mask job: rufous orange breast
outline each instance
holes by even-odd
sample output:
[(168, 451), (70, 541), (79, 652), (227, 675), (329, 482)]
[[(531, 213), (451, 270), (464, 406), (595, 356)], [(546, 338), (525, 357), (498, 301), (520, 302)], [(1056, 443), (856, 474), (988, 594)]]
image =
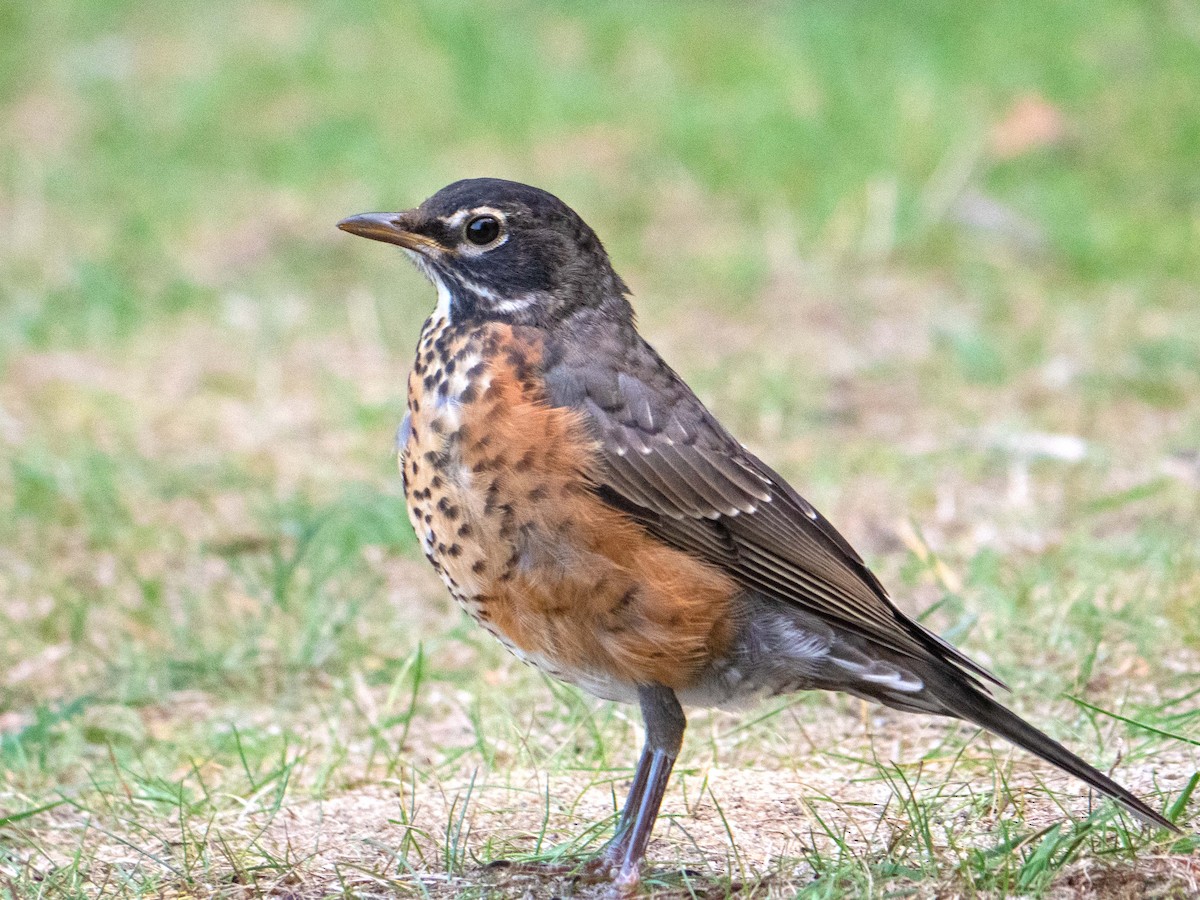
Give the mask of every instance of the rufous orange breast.
[(624, 699), (640, 684), (655, 683), (685, 689), (731, 639), (730, 601), (738, 590), (731, 578), (695, 557), (663, 544), (595, 496), (589, 474), (594, 464), (594, 445), (579, 414), (547, 405), (540, 382), (541, 346), (537, 331), (499, 323), (457, 328), (436, 312), (424, 325), (409, 383), (409, 431), (400, 456), (410, 518), (427, 556), (457, 601), (481, 624), (520, 657), (555, 676), (605, 696)]

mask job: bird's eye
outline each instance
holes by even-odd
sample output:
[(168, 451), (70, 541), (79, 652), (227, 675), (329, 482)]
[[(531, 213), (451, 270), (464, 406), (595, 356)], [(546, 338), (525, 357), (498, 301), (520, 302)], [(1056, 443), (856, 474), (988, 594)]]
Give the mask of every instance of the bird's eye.
[(501, 227), (498, 219), (491, 215), (479, 215), (469, 220), (465, 227), (465, 235), (468, 241), (478, 246), (484, 246), (492, 243), (499, 236)]

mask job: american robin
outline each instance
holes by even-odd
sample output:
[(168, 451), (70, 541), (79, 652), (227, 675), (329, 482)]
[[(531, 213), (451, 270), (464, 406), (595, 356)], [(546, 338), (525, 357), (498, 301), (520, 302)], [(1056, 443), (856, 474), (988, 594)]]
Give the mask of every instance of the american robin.
[(1155, 827), (1175, 827), (1145, 802), (992, 699), (988, 687), (1002, 682), (950, 644), (902, 613), (847, 540), (779, 475), (734, 439), (637, 331), (627, 289), (593, 230), (568, 206), (544, 190), (506, 180), (474, 179), (455, 182), (408, 212), (359, 214), (338, 223), (346, 232), (400, 246), (437, 288), (437, 306), (423, 327), (408, 384), (408, 412), (397, 441), (410, 518), (428, 558), (457, 602), (518, 657), (601, 698), (641, 705), (646, 741), (615, 832), (598, 861), (624, 891), (636, 886), (643, 857), (685, 729), (684, 706), (738, 708), (765, 696), (815, 689), (842, 691), (901, 710), (945, 715), (973, 722), (1069, 772)]

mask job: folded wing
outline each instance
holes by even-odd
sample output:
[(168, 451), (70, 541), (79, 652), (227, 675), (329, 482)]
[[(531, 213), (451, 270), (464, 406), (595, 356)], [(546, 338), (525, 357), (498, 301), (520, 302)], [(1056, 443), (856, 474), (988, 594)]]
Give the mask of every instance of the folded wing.
[(680, 378), (639, 337), (632, 348), (626, 343), (619, 366), (596, 361), (612, 359), (609, 353), (585, 357), (566, 351), (557, 357), (545, 376), (550, 403), (582, 411), (600, 449), (592, 478), (601, 497), (633, 517), (665, 543), (688, 550), (725, 569), (747, 588), (798, 605), (835, 625), (905, 655), (943, 660), (974, 677), (1001, 684), (993, 675), (897, 609), (882, 586), (844, 537), (782, 478), (740, 444), (714, 418)]

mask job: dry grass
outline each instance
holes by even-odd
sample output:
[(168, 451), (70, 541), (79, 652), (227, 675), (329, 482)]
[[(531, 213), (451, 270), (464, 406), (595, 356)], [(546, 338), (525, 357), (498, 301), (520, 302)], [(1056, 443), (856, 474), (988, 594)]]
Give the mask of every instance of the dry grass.
[[(500, 766), (481, 771), (473, 759), (435, 774), (414, 767), (333, 793), (326, 799), (274, 804), (269, 793), (255, 792), (221, 815), (147, 828), (147, 818), (120, 811), (60, 809), (47, 814), (39, 827), (40, 853), (27, 863), (32, 871), (59, 872), (82, 854), (92, 861), (85, 874), (93, 888), (134, 879), (174, 895), (323, 897), (351, 893), (357, 896), (604, 896), (603, 887), (579, 880), (572, 863), (604, 840), (629, 772), (544, 771)], [(978, 741), (946, 751), (944, 725), (878, 715), (867, 724), (824, 710), (817, 741), (813, 722), (789, 721), (771, 737), (804, 749), (795, 754), (738, 753), (738, 766), (723, 765), (719, 753), (690, 751), (680, 763), (650, 855), (655, 862), (647, 876), (651, 896), (792, 896), (827, 873), (831, 860), (861, 880), (859, 890), (931, 897), (970, 891), (971, 854), (988, 853), (1004, 819), (1018, 818), (1029, 843), (1060, 832), (1063, 813), (1086, 818), (1092, 803), (1065, 776)], [(1170, 844), (1150, 843), (1135, 858), (1106, 863), (1102, 854), (1063, 867), (1049, 896), (1074, 898), (1107, 884), (1115, 896), (1189, 896), (1199, 874), (1194, 857), (1169, 853)], [(1197, 765), (1196, 753), (1158, 753), (1153, 760), (1121, 767), (1124, 782), (1142, 792), (1186, 779)], [(448, 734), (443, 723), (423, 724), (406, 751), (414, 761), (440, 753)], [(693, 730), (713, 732), (712, 752), (727, 742), (730, 726), (700, 717)], [(912, 882), (932, 858), (951, 872), (949, 879)], [(1102, 849), (1115, 838), (1100, 818), (1086, 841)], [(910, 849), (890, 858), (891, 877), (872, 863), (884, 847)], [(920, 759), (919, 763), (884, 763), (885, 759)]]

